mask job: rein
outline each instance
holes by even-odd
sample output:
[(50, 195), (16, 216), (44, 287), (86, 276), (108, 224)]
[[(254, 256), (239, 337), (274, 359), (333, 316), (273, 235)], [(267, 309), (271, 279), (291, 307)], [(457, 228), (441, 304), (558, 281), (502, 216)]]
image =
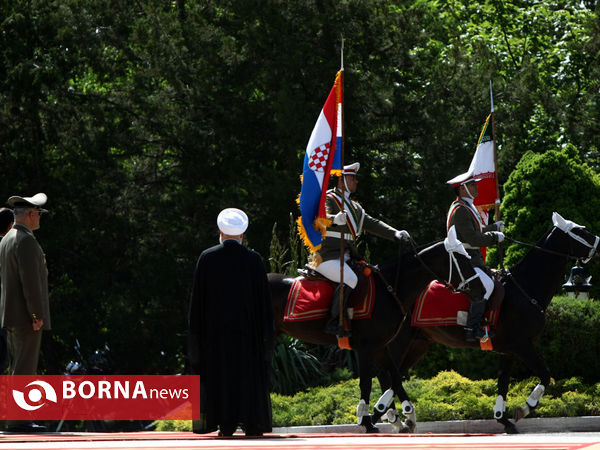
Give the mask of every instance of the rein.
[[(584, 263), (586, 263), (593, 257), (597, 250), (600, 239), (597, 235), (593, 245), (589, 243), (581, 237), (571, 232), (571, 230), (565, 231), (561, 229), (564, 232), (571, 238), (591, 249), (587, 258), (583, 259), (572, 255), (544, 248), (536, 244), (532, 244), (524, 242), (505, 236), (506, 239), (515, 243), (535, 249), (551, 254), (576, 260), (580, 260)], [(544, 309), (537, 300), (533, 298), (529, 295), (515, 278), (509, 270), (504, 270), (507, 277), (520, 291), (527, 300), (535, 307), (536, 307), (541, 314), (545, 313)]]
[(587, 258), (583, 259), (566, 253), (559, 252), (541, 247), (537, 244), (533, 244), (521, 241), (505, 236), (505, 239), (518, 244), (542, 251), (551, 254), (563, 257), (574, 260), (581, 260), (584, 264), (590, 261), (596, 252), (598, 245), (600, 242), (600, 238), (596, 235), (595, 241), (593, 245), (589, 243), (581, 237), (571, 232), (571, 230), (567, 231), (561, 230), (567, 234), (571, 238), (590, 248), (590, 252)]
[[(480, 276), (476, 273), (471, 277), (466, 280), (463, 274), (453, 252), (448, 252), (450, 261), (449, 264), (449, 272), (448, 281), (440, 279), (439, 275), (434, 272), (423, 260), (416, 247), (415, 242), (411, 237), (410, 241), (414, 255), (424, 269), (428, 271), (433, 277), (454, 293), (463, 292), (463, 288), (471, 281), (479, 277)], [(379, 275), (388, 292), (394, 299), (404, 315), (408, 313), (396, 293), (400, 270), (400, 264), (398, 264), (396, 270), (393, 286), (389, 283), (377, 265), (369, 267)], [(460, 285), (456, 288), (449, 282), (452, 278), (453, 266), (457, 266), (456, 267), (461, 279)]]
[(542, 315), (545, 314), (545, 310), (536, 299), (532, 298), (524, 289), (508, 269), (503, 272), (507, 275), (506, 276), (520, 291), (523, 295)]

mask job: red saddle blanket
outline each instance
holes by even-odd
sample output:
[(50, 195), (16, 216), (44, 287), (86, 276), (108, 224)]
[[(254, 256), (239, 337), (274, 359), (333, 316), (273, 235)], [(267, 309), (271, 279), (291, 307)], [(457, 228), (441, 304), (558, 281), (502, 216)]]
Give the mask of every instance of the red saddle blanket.
[[(335, 284), (324, 280), (314, 280), (301, 277), (295, 279), (289, 293), (284, 313), (284, 322), (316, 320), (315, 319), (325, 318), (328, 314), (334, 290)], [(354, 307), (353, 320), (371, 318), (374, 301), (375, 293), (374, 278), (369, 276), (369, 280), (367, 293), (359, 305)]]
[[(411, 322), (412, 326), (422, 327), (458, 325), (457, 321), (458, 311), (468, 312), (470, 304), (470, 300), (466, 294), (453, 292), (442, 284), (436, 281), (432, 281), (416, 300)], [(500, 309), (487, 311), (485, 316), (492, 329), (496, 328), (498, 320)]]

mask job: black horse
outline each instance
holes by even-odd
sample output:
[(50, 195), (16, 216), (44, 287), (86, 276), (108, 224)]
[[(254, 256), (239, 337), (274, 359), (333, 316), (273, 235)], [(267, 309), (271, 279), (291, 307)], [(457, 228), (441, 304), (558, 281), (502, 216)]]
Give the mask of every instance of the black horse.
[[(368, 412), (372, 378), (378, 376), (383, 389), (390, 387), (394, 390), (385, 393), (377, 404), (376, 409), (383, 413), (391, 406), (387, 419), (398, 424), (398, 416), (393, 409), (393, 392), (397, 393), (399, 398), (403, 402), (403, 411), (409, 419), (404, 426), (409, 430), (414, 429), (415, 422), (411, 415), (414, 409), (408, 401), (408, 396), (402, 386), (401, 377), (389, 356), (387, 346), (401, 327), (405, 314), (399, 299), (415, 298), (434, 279), (445, 280), (451, 285), (480, 294), (484, 289), (460, 242), (455, 240), (455, 234), (449, 233), (449, 238), (422, 250), (407, 253), (397, 260), (380, 267), (380, 275), (374, 273), (376, 293), (371, 319), (352, 320), (352, 336), (349, 343), (358, 354), (361, 398), (357, 411), (359, 422), (367, 427), (367, 431), (378, 431), (372, 426)], [(310, 343), (337, 345), (336, 337), (323, 332), (326, 319), (297, 322), (284, 322), (283, 317), (287, 299), (293, 279), (281, 274), (271, 273), (269, 277), (274, 313), (276, 333), (283, 333)]]
[[(569, 258), (588, 260), (595, 256), (599, 238), (580, 226), (564, 219), (555, 212), (553, 218), (554, 227), (541, 238), (518, 264), (508, 270), (502, 281), (505, 289), (505, 294), (500, 313), (496, 334), (492, 341), (494, 350), (500, 354), (500, 366), (498, 382), (498, 395), (494, 410), (494, 416), (505, 428), (507, 433), (517, 433), (516, 427), (505, 415), (506, 400), (509, 386), (510, 370), (515, 357), (521, 359), (531, 371), (540, 378), (540, 382), (533, 390), (524, 407), (517, 408), (514, 417), (515, 421), (524, 417), (537, 406), (542, 395), (551, 378), (550, 371), (534, 346), (534, 341), (542, 332), (545, 321), (545, 312), (561, 283), (566, 264)], [(452, 326), (416, 328), (407, 327), (401, 331), (390, 346), (398, 372), (404, 373), (426, 353), (431, 342), (435, 342), (454, 347), (478, 347), (477, 343), (469, 344), (464, 340), (462, 327)], [(408, 307), (411, 298), (404, 297)]]

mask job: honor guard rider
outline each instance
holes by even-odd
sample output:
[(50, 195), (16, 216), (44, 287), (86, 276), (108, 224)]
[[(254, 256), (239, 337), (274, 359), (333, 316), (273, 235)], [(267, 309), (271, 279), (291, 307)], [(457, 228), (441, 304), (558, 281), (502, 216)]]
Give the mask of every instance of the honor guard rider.
[[(324, 331), (341, 337), (350, 336), (350, 332), (339, 326), (339, 301), (340, 279), (340, 239), (344, 237), (344, 266), (343, 273), (344, 289), (343, 310), (346, 310), (349, 296), (358, 283), (358, 277), (347, 263), (352, 259), (357, 260), (361, 259), (355, 247), (357, 237), (365, 231), (387, 239), (407, 242), (411, 239), (408, 231), (395, 229), (387, 224), (368, 215), (358, 202), (354, 201), (350, 197), (357, 189), (358, 182), (357, 173), (361, 165), (357, 162), (343, 167), (342, 176), (337, 177), (337, 186), (327, 192), (326, 205), (327, 218), (333, 222), (327, 229), (322, 245), (313, 262), (314, 269), (327, 278), (338, 283), (330, 309), (329, 318)], [(344, 198), (341, 197), (344, 188)]]
[[(471, 303), (465, 328), (465, 336), (467, 341), (477, 341), (486, 335), (484, 330), (479, 326), (485, 312), (486, 302), (492, 293), (494, 286), (491, 270), (484, 263), (481, 247), (488, 247), (504, 241), (504, 224), (501, 220), (486, 226), (473, 201), (478, 195), (477, 179), (470, 172), (466, 172), (446, 182), (454, 188), (457, 195), (456, 200), (451, 204), (447, 217), (447, 231), (453, 225), (455, 226), (457, 237), (463, 244), (471, 258), (472, 265), (479, 274), (486, 291), (482, 299), (469, 296)], [(487, 336), (492, 337), (491, 333)]]

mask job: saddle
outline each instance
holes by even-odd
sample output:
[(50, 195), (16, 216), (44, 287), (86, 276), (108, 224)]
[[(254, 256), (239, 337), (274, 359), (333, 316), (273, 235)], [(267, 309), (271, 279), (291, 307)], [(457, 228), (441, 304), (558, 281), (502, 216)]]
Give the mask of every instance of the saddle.
[[(334, 290), (337, 284), (318, 273), (312, 267), (306, 266), (306, 268), (297, 270), (301, 276), (295, 279), (289, 292), (284, 314), (284, 322), (312, 320), (325, 318), (328, 314)], [(375, 295), (375, 286), (373, 276), (365, 274), (362, 269), (357, 273), (358, 282), (356, 287), (350, 295), (348, 302), (349, 317), (355, 320), (371, 318)]]
[[(369, 291), (370, 287), (371, 266), (364, 261), (352, 261), (347, 262), (355, 274), (357, 275), (358, 281), (357, 285), (352, 292), (349, 298), (347, 307), (348, 309), (358, 307), (363, 302)], [(335, 287), (337, 284), (322, 275), (309, 265), (305, 265), (304, 269), (298, 269), (298, 273), (305, 278), (309, 280), (319, 280), (330, 283)]]
[[(449, 289), (444, 285), (436, 281), (432, 281), (416, 300), (413, 310), (411, 321), (412, 326), (420, 327), (465, 325), (470, 304), (470, 300), (467, 294), (454, 292)], [(485, 318), (492, 328), (496, 327), (504, 294), (504, 287), (498, 280), (494, 279), (494, 290), (487, 302)]]

